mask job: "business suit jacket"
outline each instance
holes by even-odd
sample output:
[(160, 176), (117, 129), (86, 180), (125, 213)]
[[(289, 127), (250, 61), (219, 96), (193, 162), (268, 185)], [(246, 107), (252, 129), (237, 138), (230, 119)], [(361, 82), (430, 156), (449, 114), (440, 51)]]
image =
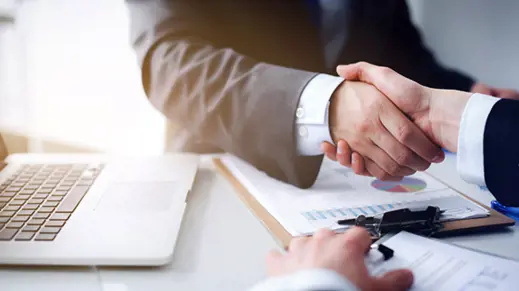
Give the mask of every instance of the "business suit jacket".
[(497, 102), (492, 108), (486, 122), (483, 143), (484, 159), (484, 176), (487, 187), (501, 204), (511, 206), (519, 206), (519, 191), (517, 190), (519, 182), (519, 101), (503, 99)]
[[(141, 65), (143, 86), (151, 103), (180, 128), (169, 146), (177, 150), (197, 152), (229, 152), (245, 160), (277, 179), (302, 187), (308, 187), (314, 184), (323, 156), (304, 157), (297, 154), (294, 131), (295, 111), (302, 91), (307, 83), (318, 73), (336, 73), (326, 68), (318, 29), (313, 23), (310, 11), (303, 0), (141, 0), (127, 0), (131, 21), (132, 41)], [(423, 84), (433, 87), (468, 90), (472, 84), (472, 79), (441, 67), (423, 45), (409, 18), (408, 9), (404, 0), (359, 0), (351, 17), (347, 17), (349, 32), (347, 43), (337, 63), (364, 61), (387, 66)]]

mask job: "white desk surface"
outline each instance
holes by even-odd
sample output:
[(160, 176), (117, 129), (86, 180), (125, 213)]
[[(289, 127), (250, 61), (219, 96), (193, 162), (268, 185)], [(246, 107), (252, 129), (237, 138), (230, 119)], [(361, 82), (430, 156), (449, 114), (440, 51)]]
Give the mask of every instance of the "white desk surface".
[[(215, 171), (209, 157), (204, 158), (186, 213), (173, 262), (169, 266), (153, 269), (128, 269), (86, 268), (70, 269), (0, 268), (0, 289), (22, 291), (28, 290), (55, 291), (68, 290), (138, 291), (185, 290), (243, 290), (265, 277), (264, 258), (267, 251), (278, 246), (269, 234), (241, 202), (230, 184)], [(519, 259), (519, 232), (515, 231), (519, 227), (513, 227), (508, 231), (479, 235), (471, 235), (445, 239), (452, 243), (512, 258)], [(492, 197), (474, 186), (468, 185), (460, 180), (455, 168), (455, 161), (453, 157), (448, 157), (447, 161), (430, 169), (430, 173), (457, 189), (488, 205)]]

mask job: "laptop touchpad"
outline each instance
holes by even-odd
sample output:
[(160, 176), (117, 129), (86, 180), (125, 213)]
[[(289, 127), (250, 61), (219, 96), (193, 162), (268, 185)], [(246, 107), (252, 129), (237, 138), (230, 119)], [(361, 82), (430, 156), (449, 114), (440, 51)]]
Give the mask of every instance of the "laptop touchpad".
[(175, 182), (155, 182), (151, 183), (143, 182), (113, 182), (108, 187), (97, 207), (95, 211), (104, 211), (112, 213), (116, 212), (131, 212), (137, 215), (143, 212), (156, 212), (165, 211), (169, 209), (175, 199)]

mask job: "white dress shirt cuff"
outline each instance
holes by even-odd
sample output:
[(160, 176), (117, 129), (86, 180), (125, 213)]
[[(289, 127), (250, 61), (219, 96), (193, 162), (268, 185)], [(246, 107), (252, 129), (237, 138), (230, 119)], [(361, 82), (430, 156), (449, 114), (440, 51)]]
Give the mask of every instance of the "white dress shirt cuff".
[(289, 275), (278, 277), (273, 277), (261, 282), (250, 289), (250, 291), (300, 291), (323, 290), (350, 291), (358, 291), (357, 287), (340, 275), (333, 271), (325, 269), (316, 269), (312, 270), (305, 270)]
[(472, 95), (464, 109), (461, 120), (458, 139), (457, 160), (457, 169), (462, 179), (468, 183), (475, 184), (482, 186), (486, 186), (484, 174), (484, 151), (483, 147), (486, 122), (493, 106), (500, 99), (493, 97), (477, 93)]
[(296, 136), (297, 150), (299, 155), (308, 156), (313, 156), (322, 154), (320, 146), (322, 142), (327, 141), (333, 144), (329, 128), (328, 113), (329, 101), (336, 88), (345, 80), (342, 78), (324, 74), (319, 74), (314, 77), (306, 86), (303, 91), (296, 112)]

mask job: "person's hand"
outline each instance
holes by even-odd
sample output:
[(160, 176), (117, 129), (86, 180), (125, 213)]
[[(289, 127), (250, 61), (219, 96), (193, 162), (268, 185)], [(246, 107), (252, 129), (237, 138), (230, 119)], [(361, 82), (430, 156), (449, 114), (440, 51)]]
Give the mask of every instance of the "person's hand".
[(513, 89), (507, 89), (491, 87), (491, 86), (481, 83), (476, 83), (472, 86), (471, 91), (473, 93), (478, 93), (492, 96), (500, 98), (512, 99), (519, 100), (519, 93), (517, 90)]
[(343, 166), (350, 168), (354, 171), (355, 174), (365, 176), (373, 176), (366, 169), (364, 159), (359, 153), (352, 151), (349, 145), (346, 141), (341, 139), (337, 142), (337, 146), (333, 145), (328, 142), (323, 142), (321, 146), (322, 151), (328, 159), (338, 162)]
[(353, 150), (363, 156), (366, 169), (369, 174), (383, 180), (399, 180), (404, 176), (411, 175), (417, 170), (422, 171), (427, 169), (431, 162), (439, 162), (443, 160), (443, 153), (439, 147), (432, 143), (426, 135), (381, 93), (374, 87), (365, 83), (344, 81), (333, 94), (329, 110), (330, 130), (334, 143), (341, 139), (346, 140)]
[(278, 251), (271, 251), (267, 257), (267, 268), (269, 276), (278, 276), (290, 274), (301, 270), (318, 269), (326, 269), (334, 271), (348, 279), (361, 290), (365, 291), (376, 290), (384, 290), (389, 291), (406, 290), (411, 287), (413, 280), (413, 276), (411, 272), (407, 270), (397, 270), (389, 272), (378, 278), (369, 275), (365, 262), (365, 256), (369, 249), (372, 242), (370, 236), (366, 230), (362, 228), (353, 228), (342, 234), (337, 234), (333, 231), (324, 229), (319, 231), (312, 237), (303, 237), (292, 239), (288, 250), (284, 255)]
[[(458, 139), (459, 125), (464, 108), (471, 94), (457, 91), (440, 90), (428, 88), (408, 79), (388, 68), (375, 66), (367, 63), (360, 63), (338, 67), (338, 74), (348, 80), (356, 80), (372, 84), (383, 93), (398, 107), (412, 119), (427, 135), (434, 142), (452, 152), (456, 152)], [(355, 173), (366, 174), (363, 163), (365, 159), (357, 153), (344, 141), (338, 141), (339, 149), (328, 143), (322, 145), (323, 151), (328, 157), (354, 169)]]

